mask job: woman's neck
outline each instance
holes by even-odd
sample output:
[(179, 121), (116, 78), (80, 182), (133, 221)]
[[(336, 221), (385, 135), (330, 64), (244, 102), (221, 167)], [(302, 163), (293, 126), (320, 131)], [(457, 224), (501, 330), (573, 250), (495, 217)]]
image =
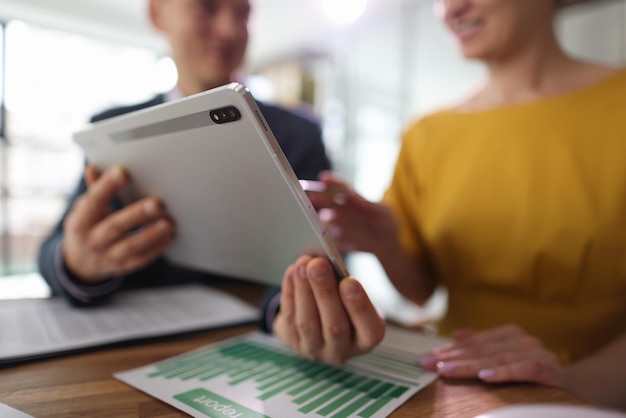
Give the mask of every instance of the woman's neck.
[(509, 57), (486, 62), (488, 77), (485, 89), (504, 103), (522, 101), (558, 93), (563, 89), (563, 78), (577, 66), (577, 62), (568, 57), (555, 42), (531, 49), (527, 49)]
[(594, 84), (616, 70), (575, 60), (565, 54), (559, 45), (553, 32), (547, 36), (543, 36), (541, 41), (537, 40), (530, 42), (526, 48), (521, 48), (517, 53), (495, 59), (485, 60), (488, 76), (483, 86), (471, 97), (457, 108), (466, 111), (481, 110), (529, 102), (556, 95), (567, 93)]

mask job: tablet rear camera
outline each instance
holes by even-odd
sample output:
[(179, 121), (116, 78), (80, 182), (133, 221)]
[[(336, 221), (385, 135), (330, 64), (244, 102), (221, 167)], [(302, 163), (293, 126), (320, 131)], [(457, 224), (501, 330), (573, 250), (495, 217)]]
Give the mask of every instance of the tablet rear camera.
[(227, 106), (227, 107), (216, 109), (210, 111), (210, 117), (215, 123), (220, 124), (231, 122), (241, 119), (241, 115), (239, 111), (236, 107), (232, 106)]

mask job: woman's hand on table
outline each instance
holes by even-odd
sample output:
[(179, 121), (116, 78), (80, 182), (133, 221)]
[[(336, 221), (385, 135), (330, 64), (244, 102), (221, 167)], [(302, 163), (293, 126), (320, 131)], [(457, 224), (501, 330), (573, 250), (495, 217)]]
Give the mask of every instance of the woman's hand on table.
[(274, 334), (295, 351), (311, 360), (318, 360), (337, 365), (342, 363), (352, 356), (364, 353), (372, 349), (384, 338), (385, 322), (374, 307), (359, 282), (353, 278), (344, 278), (338, 283), (328, 259), (303, 256), (287, 269), (283, 279), (280, 310), (274, 322)]
[(472, 378), (478, 378), (489, 383), (514, 382), (532, 382), (544, 385), (564, 388), (566, 384), (566, 370), (557, 356), (546, 348), (539, 339), (528, 334), (517, 325), (507, 325), (478, 333), (471, 330), (462, 330), (455, 332), (451, 343), (433, 350), (421, 356), (420, 361), (423, 367), (429, 370), (438, 372), (442, 377), (463, 379)]

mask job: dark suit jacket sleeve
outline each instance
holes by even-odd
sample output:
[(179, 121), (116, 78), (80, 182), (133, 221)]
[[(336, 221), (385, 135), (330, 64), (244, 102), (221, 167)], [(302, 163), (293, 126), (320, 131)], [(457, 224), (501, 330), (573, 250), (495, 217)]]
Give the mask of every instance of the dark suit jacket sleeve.
[(312, 180), (317, 178), (320, 172), (331, 169), (331, 164), (325, 149), (319, 124), (315, 121), (306, 117), (283, 109), (279, 107), (259, 102), (259, 107), (267, 121), (284, 153), (296, 175), (300, 179)]
[[(39, 271), (55, 294), (66, 294), (65, 290), (59, 281), (55, 266), (55, 255), (58, 247), (62, 241), (63, 237), (63, 222), (69, 210), (69, 205), (62, 217), (55, 226), (50, 234), (43, 242), (39, 249), (38, 260)], [(78, 186), (70, 198), (70, 202), (73, 203), (79, 195), (85, 191), (85, 184), (82, 179)]]
[[(294, 114), (278, 107), (260, 104), (259, 106), (298, 178), (305, 179), (315, 179), (320, 172), (331, 168), (321, 136), (321, 131), (318, 124), (306, 118)], [(107, 299), (108, 295), (94, 298), (88, 302), (81, 301), (71, 295), (64, 287), (59, 279), (58, 268), (55, 264), (55, 257), (63, 238), (63, 223), (70, 209), (75, 202), (86, 190), (85, 180), (82, 179), (69, 200), (68, 208), (49, 236), (41, 245), (38, 260), (40, 272), (55, 293), (63, 295), (72, 303), (79, 305), (96, 304)], [(170, 276), (168, 264), (162, 257), (149, 266), (129, 275), (126, 282), (141, 283), (157, 282), (165, 284)], [(105, 119), (158, 104), (163, 102), (163, 97), (158, 97), (154, 100), (136, 106), (113, 109), (95, 116), (91, 121), (96, 121)], [(274, 318), (277, 307), (271, 304), (267, 304), (268, 312), (264, 312), (264, 319)], [(270, 288), (268, 292), (268, 300), (279, 292), (279, 288)], [(111, 210), (119, 209), (119, 202), (114, 202)]]
[[(64, 270), (64, 266), (58, 266), (57, 253), (63, 240), (63, 223), (70, 210), (76, 201), (87, 190), (85, 179), (81, 177), (79, 182), (68, 201), (68, 205), (63, 215), (51, 232), (48, 237), (44, 240), (39, 249), (38, 260), (38, 267), (41, 274), (52, 289), (53, 293), (62, 295), (66, 297), (70, 303), (77, 305), (96, 304), (106, 299), (108, 295), (93, 298), (88, 302), (82, 301), (73, 296), (63, 285), (59, 274), (66, 273), (68, 279), (72, 279), (68, 272)], [(162, 103), (164, 99), (163, 96), (157, 96), (150, 101), (136, 105), (127, 107), (120, 107), (111, 109), (96, 115), (91, 118), (90, 122), (95, 122)], [(113, 202), (110, 210), (116, 210), (121, 206), (118, 202)]]

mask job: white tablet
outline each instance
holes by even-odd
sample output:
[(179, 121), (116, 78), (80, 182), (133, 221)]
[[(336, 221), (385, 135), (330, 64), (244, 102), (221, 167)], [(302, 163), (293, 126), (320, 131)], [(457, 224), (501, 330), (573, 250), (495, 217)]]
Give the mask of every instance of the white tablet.
[(120, 197), (125, 204), (147, 196), (160, 197), (176, 225), (176, 240), (165, 255), (173, 263), (200, 270), (277, 285), (281, 283), (285, 269), (303, 254), (323, 255), (330, 259), (340, 277), (348, 276), (347, 270), (340, 254), (325, 229), (249, 91), (241, 84), (234, 83), (203, 93), (92, 124), (74, 135), (75, 142), (82, 147), (89, 163), (101, 170), (120, 165), (129, 172), (131, 180)]

